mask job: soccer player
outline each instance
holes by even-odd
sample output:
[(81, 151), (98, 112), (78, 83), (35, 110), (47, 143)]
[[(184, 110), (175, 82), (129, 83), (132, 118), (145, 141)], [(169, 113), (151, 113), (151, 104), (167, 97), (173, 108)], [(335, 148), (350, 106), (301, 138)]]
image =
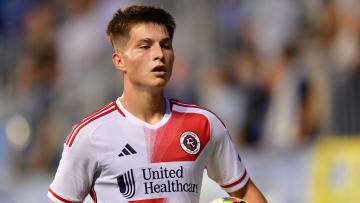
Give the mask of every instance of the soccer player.
[(174, 52), (172, 46), (175, 24), (173, 17), (163, 9), (149, 6), (139, 6), (135, 5), (122, 10), (118, 10), (109, 24), (107, 30), (108, 38), (114, 49), (112, 59), (115, 67), (123, 73), (124, 81), (124, 89), (121, 97), (83, 119), (79, 124), (75, 125), (65, 142), (62, 157), (55, 177), (49, 188), (48, 195), (52, 202), (82, 202), (89, 193), (95, 202), (108, 203), (132, 202), (179, 203), (199, 202), (203, 170), (207, 169), (209, 177), (216, 181), (231, 196), (242, 198), (251, 203), (262, 203), (267, 201), (251, 180), (232, 142), (224, 124), (217, 116), (208, 110), (201, 107), (174, 99), (164, 97), (164, 88), (171, 75), (174, 59)]

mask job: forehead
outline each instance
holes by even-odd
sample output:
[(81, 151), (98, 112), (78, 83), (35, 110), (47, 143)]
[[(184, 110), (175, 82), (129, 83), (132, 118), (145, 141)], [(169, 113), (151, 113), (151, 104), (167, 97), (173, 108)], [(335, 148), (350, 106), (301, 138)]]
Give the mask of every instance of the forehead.
[(165, 26), (153, 23), (138, 23), (134, 25), (131, 27), (129, 34), (130, 39), (129, 42), (132, 42), (147, 38), (157, 41), (158, 39), (159, 41), (166, 38), (170, 38), (169, 34)]

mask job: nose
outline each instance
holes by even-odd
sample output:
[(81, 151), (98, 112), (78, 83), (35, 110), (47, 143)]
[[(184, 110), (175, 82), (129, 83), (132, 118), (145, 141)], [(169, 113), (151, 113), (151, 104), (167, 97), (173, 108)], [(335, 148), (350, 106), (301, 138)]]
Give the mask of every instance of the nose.
[(158, 44), (157, 44), (153, 46), (153, 59), (154, 61), (159, 60), (163, 62), (164, 58), (164, 53), (162, 47)]

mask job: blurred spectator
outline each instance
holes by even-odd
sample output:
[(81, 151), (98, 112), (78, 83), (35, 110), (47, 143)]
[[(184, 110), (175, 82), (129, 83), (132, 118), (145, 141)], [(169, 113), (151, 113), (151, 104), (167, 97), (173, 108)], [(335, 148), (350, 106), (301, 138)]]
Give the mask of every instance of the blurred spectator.
[[(57, 64), (59, 71), (59, 78), (56, 85), (56, 93), (57, 99), (54, 105), (56, 113), (63, 122), (64, 125), (61, 132), (63, 142), (71, 129), (72, 125), (82, 119), (82, 116), (89, 114), (102, 105), (114, 99), (121, 94), (121, 74), (113, 67), (111, 58), (112, 52), (111, 47), (107, 42), (105, 33), (106, 25), (111, 14), (128, 3), (126, 2), (89, 0), (73, 1), (67, 0), (61, 2), (64, 9), (64, 19), (57, 28), (56, 37), (56, 52)], [(58, 145), (58, 154), (62, 151), (62, 146)]]
[(359, 58), (360, 52), (360, 15), (358, 11), (360, 8), (360, 1), (340, 1), (338, 0), (333, 2), (334, 10), (335, 24), (336, 28), (334, 37), (330, 49), (330, 54), (334, 60), (337, 69), (334, 70), (331, 82), (332, 86), (332, 111), (333, 113), (331, 123), (333, 133), (341, 135), (352, 134), (356, 134), (360, 132), (360, 120), (358, 116), (360, 112), (360, 96), (359, 92), (360, 82), (360, 62)]
[(263, 132), (264, 140), (263, 147), (270, 147), (289, 150), (294, 149), (303, 144), (304, 140), (309, 137), (312, 132), (312, 120), (307, 114), (311, 104), (309, 101), (309, 90), (311, 87), (309, 86), (308, 77), (301, 64), (296, 60), (298, 56), (298, 48), (297, 44), (292, 44), (285, 48), (281, 56), (271, 64), (269, 65), (272, 71), (265, 79), (265, 86), (271, 95), (270, 98), (269, 108), (266, 117)]
[(104, 52), (108, 45), (104, 36), (105, 25), (103, 22), (105, 17), (102, 15), (100, 1), (95, 0), (67, 1), (63, 3), (65, 8), (66, 16), (65, 21), (57, 28), (56, 45), (59, 71), (58, 92), (58, 100), (61, 110), (64, 115), (67, 122), (71, 123), (80, 120), (80, 115), (90, 112), (103, 103), (108, 100), (109, 95), (107, 89), (108, 83), (114, 79), (113, 77), (107, 77), (115, 71), (108, 65), (107, 61), (111, 61), (104, 58)]
[(249, 28), (254, 36), (253, 42), (258, 56), (262, 60), (268, 61), (277, 58), (283, 51), (286, 46), (298, 38), (298, 32), (302, 26), (301, 22), (302, 12), (301, 14), (302, 3), (301, 1), (285, 0), (257, 0), (253, 1), (245, 1), (249, 10), (248, 17)]
[(248, 33), (245, 33), (248, 31), (249, 17), (250, 10), (248, 4), (249, 3), (245, 1), (227, 0), (218, 1), (216, 8), (216, 36), (216, 51), (219, 56), (224, 57), (232, 54), (233, 52), (242, 47), (244, 39)]
[(23, 19), (27, 12), (30, 8), (32, 1), (27, 1), (23, 0), (17, 1), (4, 0), (0, 2), (0, 63), (1, 67), (0, 72), (0, 88), (5, 88), (10, 82), (8, 77), (12, 72), (12, 66), (14, 66), (17, 58), (22, 52), (23, 47), (24, 49), (22, 36), (23, 32)]
[[(221, 63), (220, 61), (218, 66), (212, 67), (207, 68), (204, 74), (208, 77), (205, 77), (201, 84), (200, 101), (201, 104), (215, 112), (227, 125), (227, 129), (229, 130), (230, 134), (235, 141), (236, 144), (238, 144), (242, 141), (240, 135), (244, 125), (244, 121), (247, 110), (246, 111), (247, 100), (246, 93), (246, 89), (238, 85), (241, 81), (237, 81), (237, 74), (236, 74), (238, 58), (236, 57), (243, 57), (241, 56), (235, 55), (225, 63)], [(245, 69), (245, 67), (240, 67)]]
[(41, 4), (30, 8), (24, 16), (23, 39), (25, 53), (18, 58), (17, 64), (14, 68), (10, 87), (13, 91), (8, 93), (12, 100), (13, 113), (12, 118), (16, 115), (21, 115), (30, 126), (30, 138), (24, 140), (24, 144), (20, 147), (13, 146), (14, 153), (12, 153), (15, 169), (22, 171), (28, 169), (36, 169), (34, 168), (46, 169), (50, 161), (50, 157), (44, 157), (44, 153), (35, 153), (39, 148), (50, 152), (53, 150), (50, 145), (46, 144), (38, 145), (37, 142), (46, 143), (47, 139), (51, 134), (43, 132), (42, 125), (46, 126), (47, 118), (53, 101), (54, 85), (56, 80), (57, 74), (56, 62), (54, 44), (54, 14), (50, 4)]

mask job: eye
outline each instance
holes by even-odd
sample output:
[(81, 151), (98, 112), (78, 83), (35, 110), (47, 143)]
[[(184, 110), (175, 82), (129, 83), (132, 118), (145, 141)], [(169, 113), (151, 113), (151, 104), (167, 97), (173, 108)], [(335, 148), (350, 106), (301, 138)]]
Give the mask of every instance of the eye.
[(161, 46), (162, 48), (167, 49), (171, 49), (172, 47), (171, 43), (163, 43)]
[(147, 45), (142, 45), (138, 47), (142, 49), (147, 49), (151, 47)]

